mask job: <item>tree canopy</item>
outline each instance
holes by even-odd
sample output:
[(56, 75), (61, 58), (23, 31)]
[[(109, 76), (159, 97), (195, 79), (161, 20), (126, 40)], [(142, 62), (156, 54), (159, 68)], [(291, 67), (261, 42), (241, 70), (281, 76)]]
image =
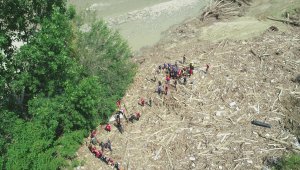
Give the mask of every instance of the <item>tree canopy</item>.
[[(131, 53), (127, 44), (118, 33), (110, 30), (103, 21), (93, 22), (90, 32), (80, 32), (74, 19), (75, 12), (74, 8), (67, 8), (64, 0), (47, 1), (43, 0), (9, 0), (0, 2), (1, 9), (0, 14), (1, 25), (0, 36), (0, 89), (0, 100), (0, 169), (57, 169), (68, 165), (67, 160), (73, 160), (76, 151), (90, 130), (96, 127), (100, 122), (104, 123), (115, 109), (115, 100), (123, 96), (126, 89), (131, 82), (135, 72), (135, 66), (130, 61)], [(25, 44), (19, 48), (13, 47), (13, 41), (21, 41)]]

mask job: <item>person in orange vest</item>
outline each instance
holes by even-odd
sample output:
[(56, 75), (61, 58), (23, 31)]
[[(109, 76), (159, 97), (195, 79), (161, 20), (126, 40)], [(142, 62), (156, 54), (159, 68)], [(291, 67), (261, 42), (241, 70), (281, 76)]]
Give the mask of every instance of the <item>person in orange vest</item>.
[(111, 131), (111, 126), (108, 122), (105, 127), (105, 130), (109, 132)]

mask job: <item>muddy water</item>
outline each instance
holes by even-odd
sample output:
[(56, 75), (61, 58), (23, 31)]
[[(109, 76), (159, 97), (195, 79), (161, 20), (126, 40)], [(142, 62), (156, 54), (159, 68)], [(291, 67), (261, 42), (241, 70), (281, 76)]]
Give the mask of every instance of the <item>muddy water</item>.
[(163, 36), (162, 33), (163, 32), (173, 25), (178, 24), (188, 18), (199, 15), (202, 9), (210, 0), (69, 0), (70, 3), (76, 6), (79, 11), (87, 10), (94, 11), (99, 19), (102, 18), (113, 28), (117, 29), (128, 42), (132, 49), (136, 51), (145, 46), (149, 46), (155, 44)]

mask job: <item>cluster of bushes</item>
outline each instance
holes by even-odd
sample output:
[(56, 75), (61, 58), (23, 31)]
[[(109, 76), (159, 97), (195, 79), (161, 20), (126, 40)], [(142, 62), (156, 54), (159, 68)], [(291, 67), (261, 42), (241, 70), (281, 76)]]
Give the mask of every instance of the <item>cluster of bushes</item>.
[[(106, 121), (115, 108), (115, 100), (124, 95), (126, 89), (132, 81), (135, 71), (135, 67), (130, 61), (131, 53), (126, 42), (121, 39), (119, 33), (111, 31), (102, 21), (93, 23), (89, 32), (79, 32), (74, 21), (75, 12), (74, 8), (67, 9), (64, 0), (45, 1), (41, 0), (34, 1), (30, 0), (7, 0), (1, 2), (0, 19), (2, 23), (0, 33), (0, 134), (0, 169), (57, 169), (68, 165), (67, 160), (74, 159), (78, 148), (91, 129), (95, 128), (100, 123)], [(13, 41), (25, 42), (19, 50), (13, 46)]]

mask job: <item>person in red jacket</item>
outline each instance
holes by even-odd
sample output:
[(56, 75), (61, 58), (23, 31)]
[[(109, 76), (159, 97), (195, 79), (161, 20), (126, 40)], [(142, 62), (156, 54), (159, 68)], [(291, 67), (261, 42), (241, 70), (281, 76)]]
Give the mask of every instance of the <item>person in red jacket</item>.
[(94, 153), (96, 158), (101, 158), (102, 156), (102, 152), (99, 150), (95, 150)]
[(106, 126), (105, 125), (105, 130), (109, 132), (111, 131), (111, 126), (108, 122)]
[(168, 84), (166, 84), (165, 87), (165, 95), (169, 94), (168, 93)]
[(191, 67), (189, 70), (189, 75), (190, 77), (193, 73), (193, 69)]
[(140, 105), (143, 106), (145, 105), (145, 101), (142, 97), (140, 100)]
[(178, 69), (177, 76), (179, 78), (181, 78), (182, 74), (182, 70), (180, 69)]
[(107, 160), (107, 164), (113, 166), (114, 166), (114, 162), (112, 158), (108, 158)]
[(166, 78), (166, 83), (169, 84), (170, 84), (170, 79), (171, 79), (169, 75), (167, 75)]
[(121, 99), (119, 99), (116, 103), (117, 107), (120, 108), (121, 106)]
[(96, 149), (96, 147), (91, 144), (89, 144), (88, 148), (93, 154)]

